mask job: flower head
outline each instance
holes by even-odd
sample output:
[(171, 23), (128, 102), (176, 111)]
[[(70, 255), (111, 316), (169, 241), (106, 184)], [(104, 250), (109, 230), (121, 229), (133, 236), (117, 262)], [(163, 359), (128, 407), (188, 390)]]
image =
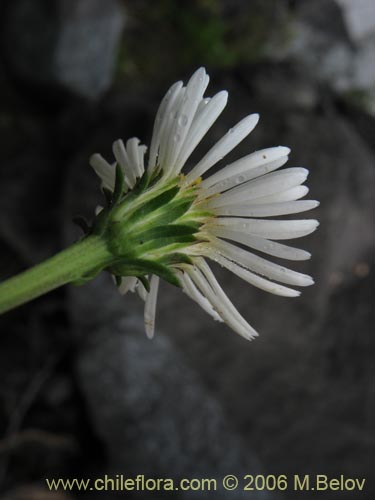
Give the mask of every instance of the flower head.
[(206, 176), (207, 172), (240, 143), (256, 127), (259, 117), (256, 113), (247, 116), (231, 129), (184, 175), (182, 171), (191, 154), (224, 109), (228, 96), (225, 90), (210, 98), (203, 97), (210, 78), (201, 67), (193, 75), (185, 86), (180, 82), (175, 83), (168, 91), (161, 103), (156, 116), (146, 169), (144, 159), (147, 148), (136, 138), (129, 139), (125, 144), (120, 139), (113, 143), (114, 163), (109, 163), (96, 153), (89, 161), (101, 180), (109, 201), (106, 209), (99, 208), (92, 231), (105, 236), (114, 258), (109, 270), (115, 276), (121, 293), (136, 290), (145, 301), (145, 324), (147, 336), (152, 337), (154, 332), (156, 301), (160, 276), (178, 286), (216, 320), (224, 322), (248, 340), (258, 335), (235, 308), (217, 281), (208, 264), (207, 259), (218, 263), (252, 285), (277, 295), (295, 297), (301, 293), (290, 286), (307, 286), (314, 283), (311, 277), (294, 271), (253, 253), (253, 249), (263, 254), (289, 260), (305, 260), (311, 257), (308, 252), (284, 244), (277, 241), (305, 236), (316, 229), (318, 222), (310, 219), (290, 220), (272, 218), (306, 211), (318, 206), (318, 201), (301, 200), (309, 190), (303, 184), (309, 174), (305, 168), (290, 168), (276, 171), (288, 161), (289, 148), (280, 146), (257, 151), (227, 165), (212, 175)]

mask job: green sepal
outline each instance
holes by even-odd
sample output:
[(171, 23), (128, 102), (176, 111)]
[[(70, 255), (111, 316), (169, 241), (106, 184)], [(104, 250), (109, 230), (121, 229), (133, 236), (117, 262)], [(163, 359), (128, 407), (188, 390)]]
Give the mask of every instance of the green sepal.
[(165, 265), (182, 264), (182, 263), (187, 264), (193, 265), (193, 262), (191, 258), (187, 255), (183, 253), (179, 253), (177, 252), (162, 257), (158, 259), (158, 262)]
[[(126, 245), (123, 250), (126, 251), (130, 248), (133, 249), (132, 254), (136, 256), (138, 251), (144, 254), (172, 244), (184, 244), (196, 242), (197, 238), (193, 235), (197, 230), (186, 225), (174, 225), (172, 224), (168, 226), (155, 227), (132, 236), (131, 239), (127, 240)], [(119, 249), (121, 253), (121, 248), (119, 248)]]
[(170, 202), (177, 194), (179, 192), (179, 188), (176, 186), (166, 191), (147, 202), (134, 211), (132, 215), (128, 219), (128, 223), (133, 223), (139, 219), (143, 218), (154, 211)]
[(206, 220), (211, 218), (215, 216), (212, 212), (200, 210), (193, 210), (181, 217), (181, 222), (185, 224), (185, 219), (187, 219), (186, 222), (191, 219), (197, 220), (201, 222), (202, 223)]
[(195, 226), (193, 227), (187, 224), (183, 225), (177, 224), (172, 224), (168, 225), (162, 225), (150, 228), (137, 234), (133, 237), (138, 240), (145, 242), (149, 242), (150, 240), (166, 238), (173, 237), (180, 238), (178, 237), (190, 236), (198, 231)]
[(145, 191), (149, 185), (150, 177), (146, 170), (145, 172), (141, 178), (140, 179), (137, 185), (134, 187), (133, 192), (137, 195), (138, 195)]
[(192, 231), (194, 233), (198, 232), (202, 224), (201, 222), (197, 222), (193, 220), (184, 220), (183, 222), (182, 220), (180, 225), (187, 227), (189, 227)]
[(91, 228), (88, 222), (83, 216), (77, 215), (72, 218), (74, 224), (78, 225), (85, 235), (89, 234), (91, 230)]
[(158, 166), (152, 173), (149, 179), (149, 186), (151, 187), (155, 185), (161, 178), (162, 176), (162, 172)]
[(140, 280), (147, 292), (150, 292), (150, 283), (149, 279), (145, 276), (141, 275), (142, 276), (138, 276), (139, 281)]
[(109, 209), (108, 208), (104, 208), (97, 216), (93, 225), (92, 229), (92, 233), (99, 236), (102, 236), (107, 228), (108, 222)]
[(113, 273), (123, 276), (136, 276), (140, 279), (147, 274), (154, 274), (174, 285), (180, 287), (180, 282), (172, 270), (165, 265), (161, 263), (144, 259), (130, 259), (128, 260), (120, 260), (111, 266), (108, 270)]
[(115, 181), (115, 186), (111, 202), (111, 206), (113, 206), (117, 204), (120, 200), (123, 194), (124, 190), (124, 174), (120, 165), (117, 162), (116, 166)]
[(113, 194), (111, 190), (105, 187), (103, 187), (102, 190), (103, 193), (105, 198), (106, 205), (109, 209), (111, 207), (112, 203), (112, 198)]
[(185, 197), (178, 199), (174, 200), (165, 207), (160, 209), (159, 210), (158, 218), (157, 219), (158, 225), (165, 224), (169, 224), (181, 218), (189, 209), (194, 201), (194, 197)]
[[(142, 244), (141, 250), (141, 254), (145, 255), (150, 252), (157, 251), (167, 247), (180, 248), (186, 248), (186, 244), (195, 243), (198, 239), (193, 235), (185, 235), (177, 237), (173, 236), (155, 239), (148, 242)], [(137, 256), (137, 251), (135, 248), (134, 251), (128, 253), (129, 258)], [(121, 252), (121, 247), (117, 247), (120, 254)], [(129, 248), (124, 248), (124, 254), (127, 249)]]
[(76, 286), (80, 286), (85, 284), (93, 279), (104, 270), (103, 265), (96, 267), (89, 272), (84, 275), (76, 280), (70, 283)]

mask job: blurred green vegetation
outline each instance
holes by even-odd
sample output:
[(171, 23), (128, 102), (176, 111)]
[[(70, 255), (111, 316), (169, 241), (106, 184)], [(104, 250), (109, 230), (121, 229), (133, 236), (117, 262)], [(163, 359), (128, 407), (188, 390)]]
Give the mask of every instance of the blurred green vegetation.
[(270, 42), (281, 44), (289, 37), (287, 9), (285, 0), (194, 0), (188, 1), (166, 0), (149, 1), (135, 0), (124, 2), (127, 19), (123, 40), (119, 52), (117, 74), (118, 80), (128, 79), (147, 80), (152, 79), (163, 80), (200, 65), (204, 65), (210, 68), (228, 68), (243, 63), (256, 62), (264, 58)]
[(354, 88), (343, 93), (343, 97), (346, 102), (360, 109), (362, 109), (371, 113), (374, 114), (372, 102), (373, 97), (371, 96), (370, 92), (363, 89)]

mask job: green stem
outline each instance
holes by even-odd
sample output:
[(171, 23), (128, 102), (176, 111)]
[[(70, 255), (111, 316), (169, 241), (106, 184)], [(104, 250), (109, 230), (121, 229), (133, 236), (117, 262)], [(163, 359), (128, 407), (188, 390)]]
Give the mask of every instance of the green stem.
[(8, 311), (65, 284), (78, 280), (101, 266), (104, 267), (110, 263), (113, 258), (106, 245), (105, 241), (96, 236), (89, 236), (54, 256), (30, 269), (23, 272), (18, 275), (0, 283), (0, 314)]

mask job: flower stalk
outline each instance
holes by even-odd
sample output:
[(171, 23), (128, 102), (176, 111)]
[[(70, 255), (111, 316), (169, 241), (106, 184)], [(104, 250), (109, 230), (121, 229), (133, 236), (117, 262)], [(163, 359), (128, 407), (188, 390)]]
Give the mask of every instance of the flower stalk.
[(91, 235), (74, 244), (70, 247), (41, 263), (5, 281), (0, 283), (0, 314), (8, 311), (59, 287), (69, 283), (80, 283), (86, 281), (97, 274), (97, 270), (107, 266), (113, 259), (113, 258), (107, 247), (106, 242), (100, 237)]

